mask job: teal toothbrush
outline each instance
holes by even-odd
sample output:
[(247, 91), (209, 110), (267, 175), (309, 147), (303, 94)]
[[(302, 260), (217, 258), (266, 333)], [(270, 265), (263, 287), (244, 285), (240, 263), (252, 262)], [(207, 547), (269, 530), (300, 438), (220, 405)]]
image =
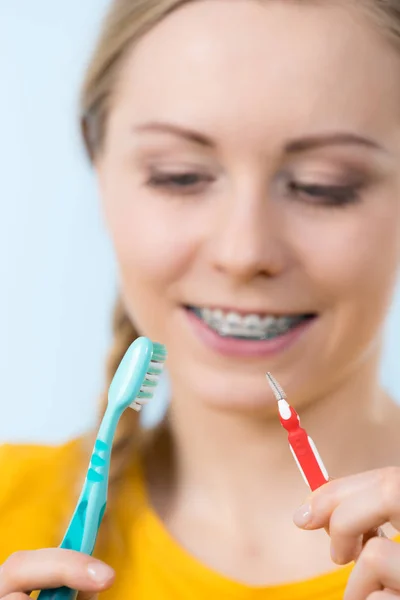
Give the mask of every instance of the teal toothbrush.
[[(109, 389), (108, 398), (108, 405), (99, 429), (83, 488), (75, 510), (60, 547), (92, 555), (98, 532), (106, 507), (110, 461), (113, 441), (118, 422), (122, 414), (129, 406), (139, 412), (146, 401), (152, 398), (167, 356), (166, 349), (163, 345), (151, 342), (148, 338), (140, 337), (132, 343), (122, 360), (115, 374)], [(54, 589), (42, 590), (38, 596), (39, 600), (75, 600), (78, 591), (65, 587)]]

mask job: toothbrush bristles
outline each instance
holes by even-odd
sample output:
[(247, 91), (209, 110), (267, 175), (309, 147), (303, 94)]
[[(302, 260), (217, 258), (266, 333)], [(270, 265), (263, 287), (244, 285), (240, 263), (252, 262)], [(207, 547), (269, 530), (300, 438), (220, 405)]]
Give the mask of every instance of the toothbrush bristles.
[(153, 346), (153, 352), (149, 366), (138, 395), (131, 404), (131, 408), (138, 412), (142, 411), (142, 406), (152, 399), (161, 375), (167, 355), (166, 349), (162, 344), (154, 343)]
[(266, 377), (273, 392), (275, 397), (278, 402), (281, 400), (285, 400), (287, 399), (286, 395), (284, 391), (280, 385), (272, 375), (268, 372), (266, 375)]

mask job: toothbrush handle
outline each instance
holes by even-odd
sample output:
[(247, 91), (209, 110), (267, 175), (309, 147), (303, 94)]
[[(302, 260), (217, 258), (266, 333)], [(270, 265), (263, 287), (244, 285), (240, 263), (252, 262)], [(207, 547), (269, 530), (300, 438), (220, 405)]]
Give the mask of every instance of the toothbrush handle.
[[(96, 518), (96, 522), (91, 519), (87, 520), (85, 517), (88, 504), (87, 498), (93, 488), (85, 486), (81, 499), (74, 514), (63, 541), (60, 546), (60, 548), (70, 549), (83, 552), (90, 555), (92, 554), (95, 541), (96, 534), (101, 522), (105, 509), (105, 501), (99, 513), (95, 511)], [(61, 587), (57, 588), (40, 590), (37, 600), (76, 600), (78, 592), (67, 587)], [(90, 550), (84, 547), (84, 536), (85, 530), (90, 533), (89, 540), (91, 544)], [(95, 508), (99, 507), (99, 502), (95, 502)]]
[[(82, 504), (82, 500), (78, 505), (62, 543), (61, 543), (60, 548), (71, 548), (73, 545), (72, 540), (77, 544), (81, 542), (82, 536), (81, 525), (79, 517), (81, 511), (79, 508)], [(64, 586), (59, 588), (47, 589), (43, 589), (38, 595), (37, 600), (76, 600), (78, 593), (77, 591)], [(76, 546), (77, 550), (78, 546)]]
[[(60, 548), (72, 550), (91, 555), (93, 552), (97, 535), (106, 507), (108, 474), (111, 451), (111, 444), (96, 440), (85, 482), (79, 499), (76, 508), (62, 542)], [(78, 592), (67, 587), (40, 590), (37, 600), (76, 600)]]
[(42, 590), (39, 595), (37, 600), (76, 600), (78, 593), (77, 591), (66, 587), (61, 587), (59, 588)]
[[(72, 548), (74, 544), (71, 542), (75, 542), (77, 551), (79, 548), (83, 534), (82, 527), (79, 517), (80, 513), (82, 512), (79, 507), (82, 505), (82, 500), (78, 505), (77, 509), (74, 514), (63, 541), (60, 546), (60, 548)], [(78, 593), (77, 591), (64, 586), (59, 588), (47, 589), (43, 589), (38, 595), (37, 600), (76, 600)]]

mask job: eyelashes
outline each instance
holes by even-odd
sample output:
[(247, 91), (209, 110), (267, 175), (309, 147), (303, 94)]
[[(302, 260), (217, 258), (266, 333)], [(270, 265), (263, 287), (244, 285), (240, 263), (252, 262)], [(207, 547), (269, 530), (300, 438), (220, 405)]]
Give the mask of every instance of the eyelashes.
[[(328, 207), (338, 207), (350, 205), (359, 201), (362, 187), (360, 183), (337, 185), (297, 181), (292, 178), (285, 183), (285, 196), (294, 200), (317, 206)], [(146, 181), (147, 186), (157, 191), (174, 197), (185, 196), (197, 196), (206, 193), (215, 180), (213, 174), (192, 170), (183, 170), (179, 172), (158, 171), (154, 170), (149, 175)]]
[(360, 198), (361, 184), (339, 185), (324, 185), (291, 181), (288, 186), (289, 192), (295, 195), (297, 199), (304, 200), (311, 203), (320, 204), (327, 206), (345, 206), (357, 202)]
[(186, 171), (170, 173), (160, 171), (151, 173), (147, 180), (147, 186), (169, 193), (173, 195), (195, 195), (205, 191), (206, 187), (214, 181), (214, 177), (208, 174), (191, 171)]

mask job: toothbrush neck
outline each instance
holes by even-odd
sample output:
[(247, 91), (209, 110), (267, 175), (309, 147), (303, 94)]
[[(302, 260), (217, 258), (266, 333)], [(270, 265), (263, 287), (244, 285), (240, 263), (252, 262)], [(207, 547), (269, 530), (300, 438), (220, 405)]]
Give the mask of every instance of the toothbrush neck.
[(111, 451), (111, 448), (119, 420), (122, 414), (122, 411), (114, 409), (108, 406), (104, 415), (98, 432), (97, 439), (108, 445), (109, 451)]

